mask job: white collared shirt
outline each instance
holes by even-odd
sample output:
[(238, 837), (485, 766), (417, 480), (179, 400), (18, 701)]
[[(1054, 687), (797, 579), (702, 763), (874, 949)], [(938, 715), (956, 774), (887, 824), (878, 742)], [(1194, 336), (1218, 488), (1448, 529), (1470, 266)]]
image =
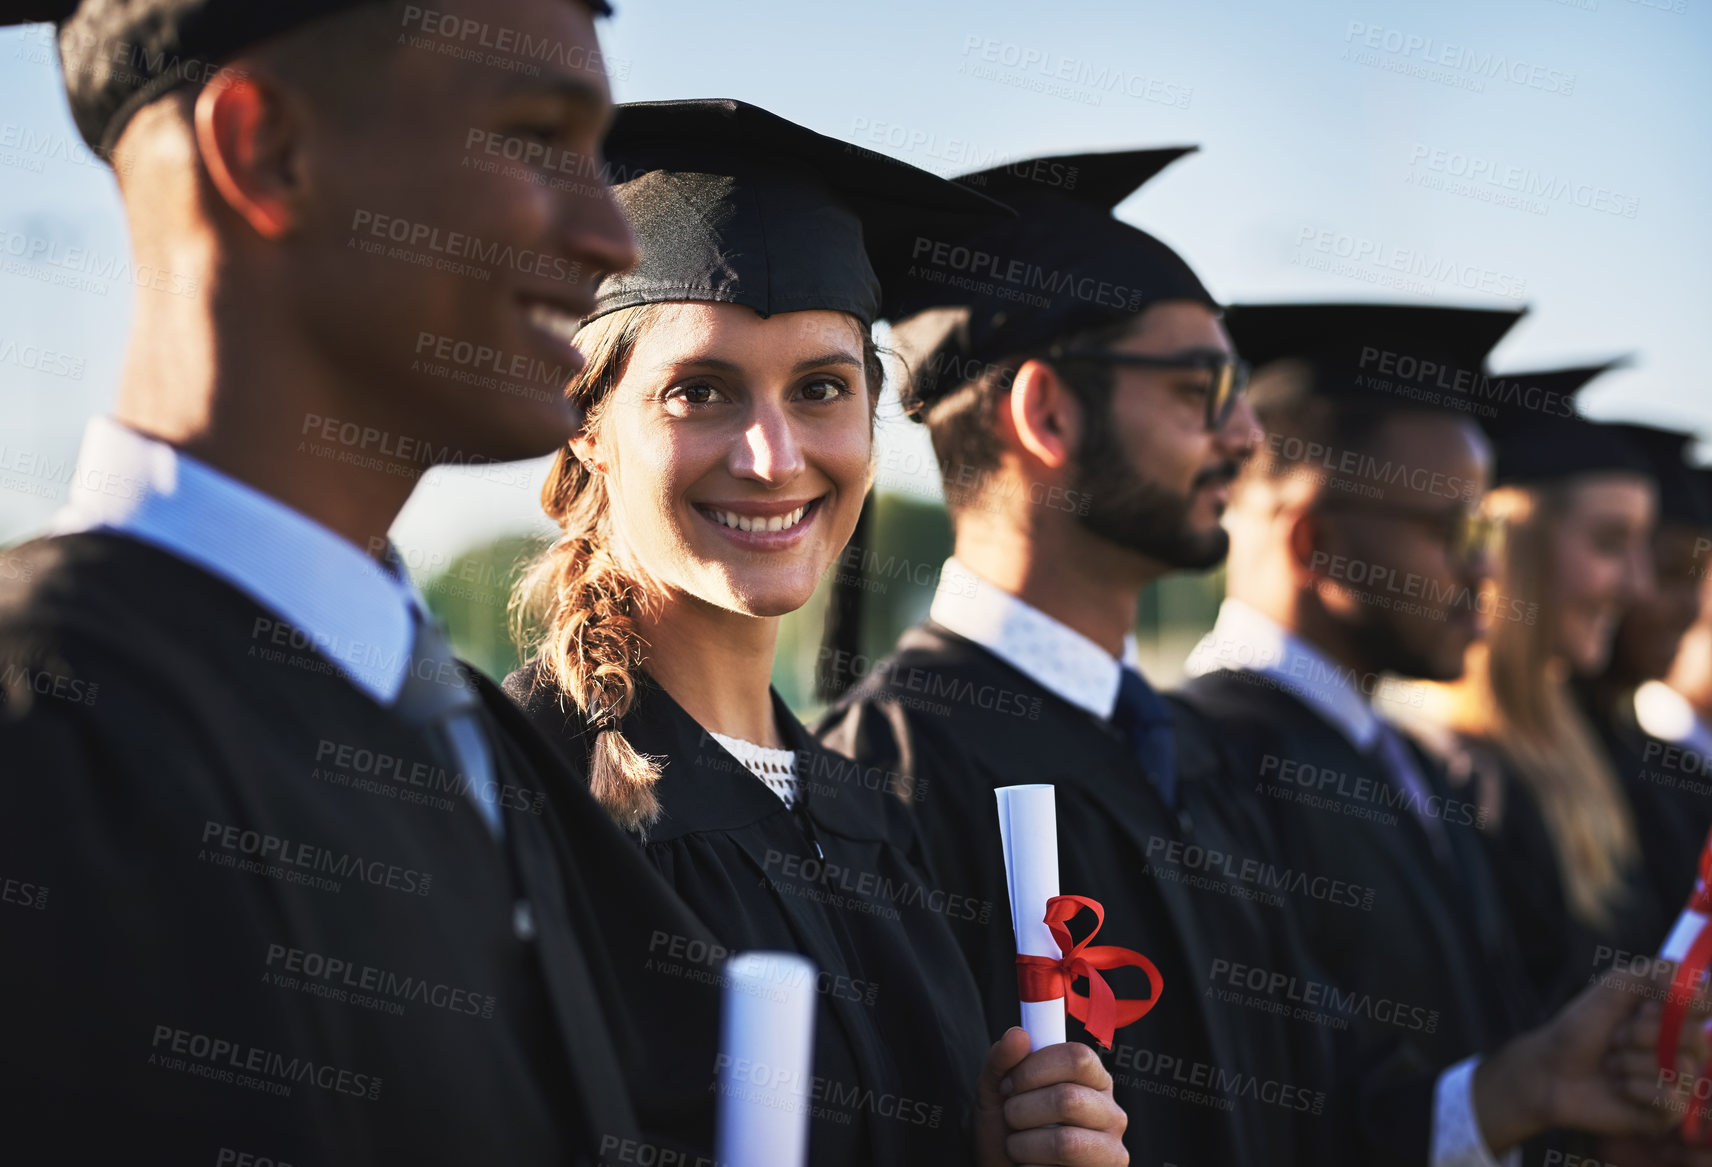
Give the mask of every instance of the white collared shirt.
[[(1190, 653), (1185, 672), (1193, 678), (1224, 670), (1263, 675), (1299, 698), (1364, 753), (1375, 744), (1381, 729), (1380, 719), (1363, 689), (1364, 680), (1333, 661), (1271, 618), (1241, 600), (1225, 598), (1213, 628)], [(1481, 1059), (1474, 1056), (1446, 1070), (1436, 1080), (1429, 1164), (1433, 1167), (1500, 1167), (1500, 1162), (1487, 1148), (1479, 1129), (1472, 1094), (1474, 1072)], [(1518, 1167), (1519, 1149), (1504, 1156), (1503, 1167)]]
[(1110, 719), (1117, 705), (1122, 667), (1137, 668), (1135, 637), (1126, 635), (1124, 657), (1121, 661), (1099, 645), (1059, 621), (981, 577), (952, 557), (944, 563), (929, 615), (932, 620), (953, 633), (981, 646), (1056, 696), (1103, 719)]
[(149, 543), (224, 580), (303, 633), (353, 683), (383, 705), (395, 700), (406, 676), (413, 633), (412, 608), (424, 607), (413, 588), (351, 542), (271, 497), (171, 447), (105, 417), (95, 417), (88, 425), (67, 502), (51, 524), (56, 535), (109, 529)]
[[(166, 444), (103, 416), (89, 422), (66, 504), (51, 522), (54, 535), (107, 530), (146, 542), (225, 581), (307, 637), (356, 686), (384, 706), (398, 697), (409, 667), (414, 630), (413, 609), (428, 612), (416, 590), (348, 540), (275, 499)], [(467, 792), (492, 831), (501, 829), (497, 804), (484, 796), (485, 782), (470, 781)]]
[(1335, 663), (1299, 637), (1242, 600), (1224, 599), (1214, 627), (1192, 650), (1184, 668), (1189, 677), (1199, 677), (1220, 670), (1252, 672), (1267, 677), (1308, 704), (1359, 750), (1369, 751), (1381, 733), (1379, 719), (1353, 671)]

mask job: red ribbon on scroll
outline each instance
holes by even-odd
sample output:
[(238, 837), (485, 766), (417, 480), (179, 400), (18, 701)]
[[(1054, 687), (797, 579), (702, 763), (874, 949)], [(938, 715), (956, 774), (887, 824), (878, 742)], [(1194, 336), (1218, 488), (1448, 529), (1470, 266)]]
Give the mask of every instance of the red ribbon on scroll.
[[(1116, 946), (1094, 946), (1090, 944), (1105, 919), (1102, 904), (1081, 896), (1060, 895), (1049, 899), (1044, 920), (1063, 954), (1060, 959), (1023, 954), (1016, 956), (1020, 1000), (1033, 1003), (1068, 998), (1067, 1009), (1103, 1047), (1110, 1049), (1115, 1030), (1139, 1020), (1159, 1002), (1164, 988), (1162, 975), (1148, 958), (1130, 949)], [(1151, 983), (1151, 997), (1145, 1000), (1118, 999), (1099, 972), (1125, 966), (1142, 968)], [(1086, 940), (1073, 945), (1067, 922), (1085, 909), (1094, 911), (1097, 923)], [(1087, 995), (1076, 992), (1073, 982), (1086, 977), (1089, 987)]]
[[(1689, 1006), (1712, 964), (1712, 924), (1701, 929), (1677, 968), (1661, 1014), (1659, 1039), (1657, 1048), (1658, 1066), (1662, 1072), (1675, 1074), (1681, 1029)], [(1687, 910), (1712, 917), (1712, 835), (1709, 835), (1701, 856), (1696, 884), (1687, 906)], [(1709, 1125), (1706, 1118), (1704, 1105), (1690, 1104), (1682, 1129), (1686, 1141), (1698, 1144), (1708, 1142)], [(1712, 1064), (1701, 1070), (1702, 1077), (1712, 1073)]]

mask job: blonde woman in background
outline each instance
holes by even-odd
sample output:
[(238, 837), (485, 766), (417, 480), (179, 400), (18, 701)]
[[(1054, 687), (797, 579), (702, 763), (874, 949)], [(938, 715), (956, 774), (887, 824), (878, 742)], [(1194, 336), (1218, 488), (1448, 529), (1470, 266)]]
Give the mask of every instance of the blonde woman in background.
[(1547, 1010), (1565, 1003), (1619, 952), (1655, 953), (1688, 889), (1654, 888), (1646, 882), (1635, 800), (1650, 797), (1648, 790), (1625, 787), (1575, 697), (1571, 682), (1604, 669), (1622, 613), (1651, 589), (1649, 544), (1657, 509), (1657, 489), (1645, 462), (1611, 429), (1573, 414), (1573, 393), (1605, 367), (1515, 375), (1539, 410), (1502, 417), (1493, 425), (1498, 484), (1483, 505), (1505, 532), (1497, 573), (1477, 602), (1488, 617), (1485, 635), (1467, 650), (1464, 676), (1455, 682), (1427, 686), (1421, 737), (1471, 783), (1488, 811), (1486, 839), (1529, 972)]

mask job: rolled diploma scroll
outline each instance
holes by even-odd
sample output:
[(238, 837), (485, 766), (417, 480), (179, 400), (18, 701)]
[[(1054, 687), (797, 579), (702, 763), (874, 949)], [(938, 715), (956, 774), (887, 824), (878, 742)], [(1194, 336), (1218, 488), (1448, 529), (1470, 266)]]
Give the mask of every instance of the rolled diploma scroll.
[(1679, 917), (1672, 931), (1666, 940), (1660, 954), (1661, 958), (1679, 964), (1687, 955), (1691, 947), (1708, 921), (1707, 916), (1692, 909), (1685, 909)]
[(812, 1103), (813, 1055), (817, 970), (812, 960), (793, 952), (753, 951), (737, 954), (725, 966), (720, 1052), (717, 1060), (719, 1096), (715, 1158), (720, 1167), (803, 1167), (808, 1161), (808, 1125)]
[[(1006, 786), (996, 790), (1009, 897), (1018, 953), (1059, 959), (1063, 954), (1045, 922), (1048, 900), (1060, 894), (1054, 787), (1049, 784)], [(1020, 1003), (1022, 1023), (1035, 1050), (1066, 1041), (1066, 999)]]
[[(1688, 959), (1701, 937), (1709, 919), (1708, 911), (1712, 909), (1712, 897), (1708, 886), (1712, 879), (1712, 833), (1709, 834), (1700, 858), (1695, 886), (1687, 904), (1661, 949), (1660, 957), (1678, 966), (1662, 1017), (1658, 1049), (1660, 1068), (1667, 1069), (1674, 1063), (1678, 1045), (1678, 1028), (1688, 1007), (1684, 992), (1703, 981), (1706, 973), (1704, 953), (1698, 954), (1692, 965)], [(1683, 1123), (1684, 1136), (1692, 1143), (1703, 1142), (1705, 1125), (1701, 1111), (1691, 1108)], [(1703, 1031), (1712, 1032), (1712, 1019), (1702, 1024)]]
[(1666, 940), (1660, 954), (1662, 958), (1680, 964), (1687, 956), (1689, 951), (1708, 921), (1708, 911), (1712, 906), (1712, 893), (1708, 893), (1712, 880), (1712, 832), (1709, 832), (1698, 861), (1696, 882), (1687, 905)]

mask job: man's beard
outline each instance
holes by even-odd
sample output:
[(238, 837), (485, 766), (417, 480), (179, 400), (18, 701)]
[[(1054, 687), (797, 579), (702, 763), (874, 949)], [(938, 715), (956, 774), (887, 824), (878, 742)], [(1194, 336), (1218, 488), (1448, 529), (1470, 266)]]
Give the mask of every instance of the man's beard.
[(1078, 514), (1079, 522), (1092, 533), (1173, 569), (1204, 570), (1220, 564), (1228, 554), (1229, 538), (1219, 525), (1203, 532), (1193, 529), (1189, 516), (1196, 490), (1203, 486), (1234, 480), (1240, 467), (1232, 460), (1202, 470), (1196, 477), (1188, 494), (1180, 494), (1144, 478), (1130, 462), (1107, 428), (1091, 432), (1077, 460), (1074, 485), (1088, 502), (1087, 514)]
[[(1364, 604), (1364, 615), (1350, 631), (1350, 638), (1361, 643), (1363, 658), (1371, 671), (1392, 674), (1407, 680), (1450, 682), (1463, 676), (1463, 659), (1460, 654), (1441, 662), (1437, 658), (1443, 643), (1443, 633), (1425, 614), (1396, 612)], [(1419, 648), (1412, 647), (1405, 622), (1414, 622), (1427, 641)]]

